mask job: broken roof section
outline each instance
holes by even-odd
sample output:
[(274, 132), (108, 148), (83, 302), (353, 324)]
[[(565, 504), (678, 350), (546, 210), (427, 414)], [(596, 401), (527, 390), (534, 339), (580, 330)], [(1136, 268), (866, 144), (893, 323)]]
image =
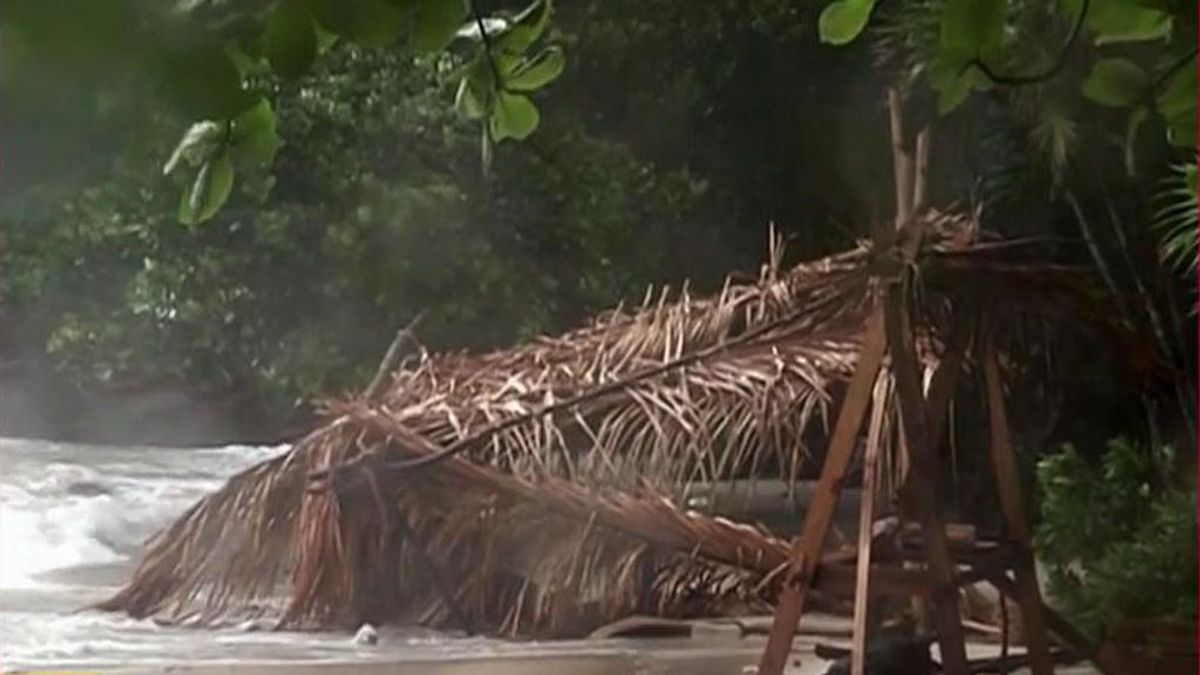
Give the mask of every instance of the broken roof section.
[[(691, 617), (767, 606), (788, 546), (759, 526), (686, 511), (678, 503), (687, 483), (769, 477), (792, 481), (819, 469), (827, 421), (854, 366), (863, 328), (880, 278), (894, 273), (895, 258), (864, 243), (849, 252), (785, 269), (778, 241), (756, 281), (727, 284), (713, 297), (655, 292), (635, 311), (616, 309), (571, 332), (488, 353), (418, 354), (402, 363), (372, 395), (326, 403), (330, 420), (284, 454), (236, 476), (151, 541), (131, 582), (101, 608), (206, 623), (244, 614), (272, 615), (288, 626), (344, 626), (365, 620), (411, 622), (505, 635), (574, 636), (633, 612)], [(937, 363), (953, 322), (990, 315), (993, 332), (1030, 316), (1064, 315), (1108, 324), (1087, 282), (1078, 270), (1037, 262), (1039, 242), (967, 243), (973, 220), (929, 212), (917, 286), (911, 290), (919, 355), (927, 374)]]

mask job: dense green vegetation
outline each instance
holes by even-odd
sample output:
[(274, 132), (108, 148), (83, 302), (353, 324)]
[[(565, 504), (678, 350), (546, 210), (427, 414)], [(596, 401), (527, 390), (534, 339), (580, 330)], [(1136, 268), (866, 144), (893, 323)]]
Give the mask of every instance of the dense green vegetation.
[(1051, 597), (1085, 628), (1097, 634), (1122, 619), (1169, 618), (1195, 621), (1197, 616), (1197, 566), (1196, 489), (1193, 471), (1177, 472), (1181, 460), (1170, 447), (1148, 450), (1121, 438), (1108, 443), (1098, 464), (1086, 461), (1071, 445), (1040, 462), (1037, 479), (1043, 496), (1042, 520), (1037, 533), (1037, 548), (1048, 565)]
[[(308, 80), (278, 85), (279, 127), (286, 140), (272, 168), (240, 179), (229, 203), (208, 222), (186, 225), (176, 222), (174, 192), (146, 167), (170, 153), (174, 129), (162, 122), (146, 127), (144, 144), (123, 154), (112, 177), (87, 187), (43, 219), (27, 219), (9, 231), (8, 297), (35, 303), (48, 350), (71, 375), (85, 382), (126, 383), (169, 376), (206, 387), (259, 390), (287, 408), (293, 399), (362, 384), (397, 328), (421, 315), (419, 335), (430, 347), (479, 347), (506, 343), (567, 324), (617, 298), (638, 294), (647, 280), (677, 278), (686, 272), (670, 251), (705, 187), (682, 170), (658, 170), (623, 146), (594, 136), (567, 121), (541, 135), (519, 154), (500, 154), (491, 180), (479, 172), (477, 135), (444, 102), (446, 65), (431, 57), (412, 65), (397, 55), (345, 47), (332, 54)], [(629, 246), (636, 236), (650, 246)]]
[[(82, 10), (67, 3), (8, 2), (3, 87), (16, 95), (0, 117), (9, 146), (3, 181), (5, 350), (46, 354), (60, 372), (83, 387), (129, 389), (163, 383), (251, 402), (264, 428), (275, 428), (313, 395), (362, 386), (396, 329), (420, 317), (417, 333), (430, 348), (481, 348), (567, 327), (598, 308), (641, 298), (647, 284), (692, 278), (694, 287), (711, 290), (727, 272), (754, 270), (770, 222), (791, 238), (792, 255), (810, 257), (844, 247), (892, 212), (883, 83), (909, 80), (912, 119), (934, 123), (933, 204), (979, 204), (987, 228), (1005, 234), (1060, 234), (1063, 258), (1092, 266), (1114, 294), (1114, 309), (1182, 374), (1156, 391), (1135, 390), (1113, 371), (1059, 361), (1061, 390), (1028, 404), (1034, 417), (1051, 404), (1112, 412), (1101, 421), (1064, 419), (1034, 445), (1127, 432), (1167, 436), (1188, 428), (1194, 401), (1187, 270), (1194, 262), (1195, 140), (1187, 135), (1194, 112), (1195, 8), (1187, 3), (1137, 5), (1117, 0), (1055, 4), (991, 2), (984, 21), (953, 0), (898, 4), (846, 1), (808, 6), (777, 0), (711, 2), (577, 2), (559, 7), (428, 2), (181, 2), (170, 12), (132, 0)], [(483, 45), (468, 9), (518, 26)], [(509, 89), (536, 104), (536, 133), (526, 114), (508, 115), (500, 98)], [(1145, 30), (1124, 31), (1132, 12)]]

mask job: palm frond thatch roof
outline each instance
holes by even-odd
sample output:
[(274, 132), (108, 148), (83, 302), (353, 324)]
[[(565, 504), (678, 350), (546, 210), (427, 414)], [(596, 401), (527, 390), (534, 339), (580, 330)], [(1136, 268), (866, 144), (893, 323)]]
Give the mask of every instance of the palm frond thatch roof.
[[(683, 510), (677, 503), (686, 483), (774, 475), (789, 480), (815, 470), (828, 415), (852, 369), (882, 256), (864, 243), (849, 252), (784, 270), (776, 247), (757, 281), (727, 284), (716, 296), (651, 294), (639, 309), (602, 314), (580, 330), (485, 354), (425, 355), (397, 370), (385, 392), (371, 398), (327, 403), (330, 421), (284, 454), (236, 476), (151, 540), (131, 583), (100, 607), (141, 616), (155, 614), (210, 622), (238, 611), (274, 613), (284, 625), (339, 625), (368, 619), (409, 621), (515, 635), (571, 635), (637, 610), (675, 616), (769, 603), (771, 574), (786, 560), (786, 545), (760, 528)], [(1088, 307), (1095, 298), (1077, 270), (1027, 262), (1032, 245), (954, 243), (954, 233), (970, 226), (966, 218), (929, 214), (932, 237), (921, 260), (919, 347), (926, 369), (936, 364), (953, 305), (980, 311), (1058, 312), (1069, 306)], [(394, 463), (438, 456), (448, 447), (463, 453), (417, 470), (396, 472)], [(310, 475), (328, 476), (325, 490), (310, 491)]]

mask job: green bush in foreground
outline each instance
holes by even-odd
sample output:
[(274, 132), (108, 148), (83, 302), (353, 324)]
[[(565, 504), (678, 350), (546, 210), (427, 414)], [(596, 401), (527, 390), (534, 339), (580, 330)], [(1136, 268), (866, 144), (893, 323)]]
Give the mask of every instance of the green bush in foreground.
[(1068, 444), (1061, 453), (1042, 460), (1037, 469), (1042, 502), (1042, 519), (1035, 536), (1039, 554), (1049, 569), (1049, 597), (1085, 629), (1097, 636), (1123, 618), (1197, 619), (1197, 502), (1193, 471), (1177, 472), (1179, 465), (1171, 448), (1148, 451), (1122, 439), (1110, 440), (1098, 462), (1089, 461)]

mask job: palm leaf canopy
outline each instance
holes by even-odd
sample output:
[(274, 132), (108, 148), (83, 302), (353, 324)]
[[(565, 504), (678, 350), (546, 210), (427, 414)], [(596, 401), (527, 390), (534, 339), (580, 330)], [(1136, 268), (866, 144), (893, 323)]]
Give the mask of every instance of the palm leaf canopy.
[[(862, 243), (848, 252), (785, 269), (776, 243), (756, 280), (728, 283), (713, 296), (651, 291), (637, 309), (607, 311), (576, 331), (489, 353), (420, 354), (396, 367), (382, 392), (324, 403), (329, 420), (282, 455), (237, 475), (151, 540), (130, 583), (100, 608), (209, 624), (250, 614), (274, 616), (284, 626), (344, 626), (365, 620), (411, 622), (505, 635), (572, 636), (635, 611), (680, 617), (767, 607), (789, 545), (759, 526), (686, 510), (680, 500), (690, 483), (773, 477), (790, 483), (819, 471), (826, 426), (854, 366), (864, 324), (889, 253)], [(930, 212), (911, 296), (918, 350), (927, 372), (937, 364), (954, 321), (988, 314), (992, 330), (1031, 319), (1081, 317), (1115, 336), (1100, 299), (1079, 270), (1038, 261), (1041, 241), (970, 243), (973, 219)]]

